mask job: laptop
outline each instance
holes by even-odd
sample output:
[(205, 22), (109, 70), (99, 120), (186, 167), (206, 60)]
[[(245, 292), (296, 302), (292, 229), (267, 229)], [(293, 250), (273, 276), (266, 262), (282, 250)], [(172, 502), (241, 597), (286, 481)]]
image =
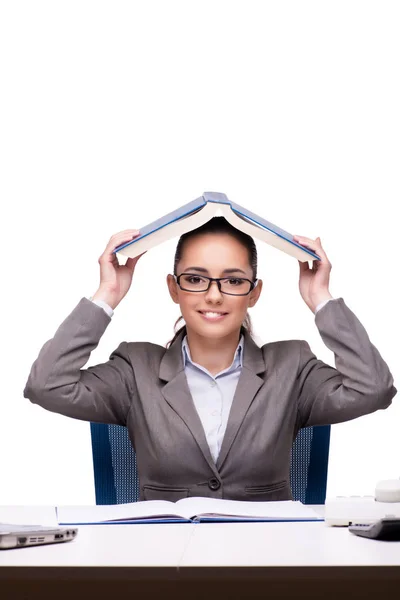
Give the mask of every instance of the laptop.
[(19, 525), (0, 523), (0, 550), (7, 549), (65, 542), (71, 541), (76, 538), (78, 531), (77, 527), (56, 527), (36, 525)]

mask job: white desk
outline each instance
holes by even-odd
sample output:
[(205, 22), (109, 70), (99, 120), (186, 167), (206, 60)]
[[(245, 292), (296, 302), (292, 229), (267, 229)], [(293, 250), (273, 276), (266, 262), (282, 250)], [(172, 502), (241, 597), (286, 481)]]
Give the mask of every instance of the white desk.
[[(196, 526), (180, 564), (183, 567), (189, 566), (210, 567), (216, 566), (231, 567), (260, 567), (268, 565), (270, 567), (371, 567), (384, 565), (400, 567), (400, 542), (380, 542), (366, 539), (353, 535), (345, 528), (329, 527), (321, 522), (302, 522), (280, 523), (212, 524), (204, 523)], [(400, 587), (398, 597), (400, 599)]]
[(22, 567), (132, 567), (177, 567), (181, 561), (195, 526), (190, 524), (139, 524), (135, 525), (80, 525), (77, 538), (71, 542), (0, 551), (0, 568), (5, 566)]
[(77, 599), (85, 595), (88, 599), (168, 598), (192, 600), (272, 598), (302, 598), (323, 600), (364, 599), (385, 600), (400, 597), (400, 542), (378, 542), (353, 536), (344, 528), (329, 528), (322, 522), (293, 523), (108, 525), (80, 526), (78, 537), (72, 542), (56, 545), (0, 551), (0, 600), (25, 598), (47, 600)]

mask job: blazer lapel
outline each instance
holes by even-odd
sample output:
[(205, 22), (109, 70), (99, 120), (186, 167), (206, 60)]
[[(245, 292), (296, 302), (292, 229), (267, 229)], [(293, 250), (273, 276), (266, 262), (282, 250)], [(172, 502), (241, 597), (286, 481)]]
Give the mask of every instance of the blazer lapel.
[(254, 399), (256, 394), (265, 380), (257, 375), (264, 372), (266, 368), (261, 348), (255, 343), (246, 330), (244, 336), (244, 343), (243, 364), (242, 369), (235, 392), (228, 420), (227, 426), (216, 465), (219, 472), (224, 463), (229, 451), (248, 410)]
[(258, 391), (264, 382), (263, 378), (259, 377), (257, 373), (263, 373), (266, 369), (261, 348), (255, 343), (246, 330), (244, 336), (243, 366), (234, 396), (225, 434), (223, 440), (217, 463), (214, 463), (200, 418), (196, 410), (189, 388), (184, 370), (182, 355), (182, 347), (183, 331), (164, 354), (160, 364), (159, 377), (168, 383), (162, 388), (162, 394), (168, 403), (183, 420), (192, 434), (200, 449), (205, 459), (215, 474), (218, 474), (226, 458), (239, 429), (245, 418), (246, 414)]
[(159, 378), (167, 382), (161, 391), (166, 401), (181, 418), (185, 423), (198, 445), (205, 459), (216, 475), (218, 473), (208, 445), (203, 426), (194, 404), (186, 378), (182, 357), (182, 347), (183, 331), (169, 348), (168, 348), (161, 361), (159, 373)]

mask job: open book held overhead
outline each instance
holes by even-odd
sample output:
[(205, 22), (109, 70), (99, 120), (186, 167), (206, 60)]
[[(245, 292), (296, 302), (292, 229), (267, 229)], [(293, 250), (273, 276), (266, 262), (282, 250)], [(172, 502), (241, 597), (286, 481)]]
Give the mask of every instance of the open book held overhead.
[(229, 200), (225, 194), (216, 192), (204, 192), (202, 196), (149, 224), (139, 228), (141, 234), (133, 240), (118, 247), (113, 251), (128, 257), (133, 258), (154, 247), (175, 237), (180, 236), (203, 225), (215, 216), (223, 216), (231, 225), (247, 234), (272, 246), (303, 262), (320, 259), (316, 254), (294, 241), (293, 235), (237, 204)]

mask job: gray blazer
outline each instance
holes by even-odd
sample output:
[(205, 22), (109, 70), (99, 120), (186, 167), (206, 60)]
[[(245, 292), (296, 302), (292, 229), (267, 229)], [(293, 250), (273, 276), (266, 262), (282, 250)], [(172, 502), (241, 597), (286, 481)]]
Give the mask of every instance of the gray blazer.
[(189, 390), (183, 366), (181, 348), (182, 332), (168, 350), (159, 345), (146, 342), (122, 342), (105, 363), (82, 369), (110, 322), (110, 318), (103, 309), (84, 297), (60, 326), (52, 339), (45, 343), (33, 365), (23, 395), (46, 409), (71, 417), (89, 421), (126, 425), (137, 457), (141, 499), (163, 499), (175, 501), (186, 496), (202, 496), (243, 500), (284, 500), (292, 498), (289, 480), (290, 460), (292, 443), (299, 429), (306, 426), (339, 423), (387, 407), (396, 393), (391, 374), (376, 348), (372, 345), (362, 324), (341, 299), (329, 301), (316, 315), (316, 324), (326, 346), (335, 353), (336, 369), (317, 359), (305, 341), (295, 340), (268, 343), (260, 347), (245, 333), (243, 363), (220, 453), (216, 465), (212, 459), (203, 428)]

